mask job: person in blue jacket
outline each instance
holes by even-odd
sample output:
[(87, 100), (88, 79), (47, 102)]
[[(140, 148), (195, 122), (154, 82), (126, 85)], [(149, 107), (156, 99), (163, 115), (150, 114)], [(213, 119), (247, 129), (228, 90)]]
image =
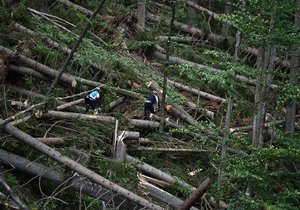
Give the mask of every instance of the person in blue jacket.
[(149, 116), (147, 115), (150, 113), (155, 113), (156, 111), (154, 107), (154, 104), (157, 104), (158, 109), (160, 109), (160, 102), (157, 91), (152, 91), (147, 100), (145, 101), (144, 106), (144, 115), (143, 119), (148, 119)]
[(87, 113), (90, 109), (94, 110), (94, 114), (98, 114), (99, 111), (101, 111), (101, 105), (102, 107), (101, 100), (101, 91), (99, 87), (95, 88), (92, 92), (90, 92), (86, 95), (84, 99), (85, 99), (85, 109), (86, 107), (85, 113)]

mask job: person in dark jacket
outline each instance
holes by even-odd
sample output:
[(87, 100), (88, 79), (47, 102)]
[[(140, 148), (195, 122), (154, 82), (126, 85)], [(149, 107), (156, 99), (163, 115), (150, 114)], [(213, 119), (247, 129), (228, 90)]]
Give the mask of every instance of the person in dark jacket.
[(145, 101), (144, 106), (144, 115), (143, 119), (148, 119), (149, 116), (147, 115), (150, 113), (154, 113), (157, 111), (154, 108), (154, 104), (157, 104), (158, 109), (160, 109), (160, 101), (158, 96), (157, 91), (152, 91), (147, 100)]
[(99, 114), (97, 113), (101, 111), (101, 105), (102, 107), (101, 100), (101, 91), (99, 87), (96, 88), (96, 89), (91, 92), (90, 92), (86, 95), (84, 99), (85, 99), (85, 108), (86, 108), (85, 112), (86, 114), (89, 110), (90, 109), (94, 110), (94, 114)]

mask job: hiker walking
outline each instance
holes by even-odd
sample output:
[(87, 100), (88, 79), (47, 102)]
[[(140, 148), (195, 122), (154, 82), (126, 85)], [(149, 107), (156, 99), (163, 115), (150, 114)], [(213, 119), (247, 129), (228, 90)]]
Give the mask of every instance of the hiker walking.
[(148, 121), (149, 117), (150, 112), (151, 113), (155, 113), (156, 111), (154, 107), (154, 104), (157, 104), (158, 109), (160, 109), (160, 102), (157, 91), (152, 91), (147, 100), (145, 101), (144, 106), (144, 115), (143, 119), (147, 119)]
[(91, 93), (90, 91), (85, 97), (85, 109), (86, 107), (85, 113), (87, 113), (90, 109), (94, 110), (94, 114), (98, 114), (101, 110), (101, 105), (102, 107), (101, 100), (101, 91), (99, 87), (95, 88)]

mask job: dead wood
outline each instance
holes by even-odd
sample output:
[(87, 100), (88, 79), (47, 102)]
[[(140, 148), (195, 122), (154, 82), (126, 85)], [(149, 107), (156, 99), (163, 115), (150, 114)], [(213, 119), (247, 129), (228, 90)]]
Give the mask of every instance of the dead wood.
[[(9, 49), (2, 46), (0, 46), (0, 52), (3, 53), (10, 55), (15, 55), (17, 56), (17, 60), (22, 63), (27, 65), (32, 68), (48, 76), (53, 79), (54, 78), (58, 75), (58, 71), (55, 70), (32, 59), (25, 56), (21, 54), (16, 53)], [(63, 83), (68, 85), (75, 88), (77, 83), (75, 79), (67, 74), (63, 73), (60, 79)]]
[(187, 107), (198, 112), (199, 113), (204, 115), (204, 116), (209, 118), (212, 119), (214, 118), (214, 115), (215, 113), (207, 109), (203, 108), (201, 108), (194, 103), (189, 101), (188, 101), (186, 105), (187, 105)]
[(177, 210), (189, 210), (195, 203), (196, 202), (201, 198), (208, 189), (212, 183), (210, 179), (211, 178), (206, 178), (196, 190), (185, 200)]
[(174, 81), (168, 79), (168, 83), (172, 85), (176, 88), (182, 90), (183, 90), (197, 96), (211, 100), (215, 100), (220, 101), (224, 103), (226, 103), (226, 99), (222, 98), (218, 96), (213, 95), (190, 87)]
[[(165, 125), (168, 127), (179, 128), (183, 126), (178, 124), (177, 123), (173, 122), (168, 118), (165, 118)], [(150, 118), (155, 120), (156, 121), (160, 122), (162, 119), (163, 118), (159, 116), (151, 113)]]
[[(186, 24), (181, 23), (176, 21), (173, 22), (174, 26), (181, 31), (185, 32), (197, 37), (202, 38), (204, 34), (202, 30), (188, 25)], [(164, 21), (160, 16), (149, 13), (146, 13), (146, 18), (151, 21), (160, 23), (163, 20), (163, 23), (166, 25), (170, 25), (170, 20), (165, 20)]]
[(130, 122), (134, 127), (138, 128), (153, 129), (159, 129), (160, 123), (152, 121), (145, 120), (131, 119)]
[(118, 99), (114, 101), (113, 101), (109, 104), (109, 108), (108, 111), (112, 110), (113, 109), (124, 102), (125, 98), (123, 97), (122, 97)]
[[(184, 202), (181, 199), (169, 193), (150, 183), (143, 177), (139, 176), (140, 183), (139, 184), (143, 187), (147, 189), (151, 196), (152, 196), (158, 199), (175, 209), (176, 209)], [(192, 206), (191, 210), (197, 210), (197, 208), (193, 207)]]
[(57, 105), (56, 110), (57, 110), (59, 111), (70, 107), (84, 102), (84, 101), (83, 97), (82, 99), (78, 99), (74, 101), (69, 102), (58, 106)]
[(140, 146), (140, 147), (135, 148), (132, 150), (146, 151), (150, 151), (167, 152), (189, 152), (187, 153), (194, 152), (209, 152), (208, 150), (200, 149), (181, 148), (164, 148), (148, 147), (144, 147)]
[[(223, 72), (222, 70), (207, 66), (189, 61), (182, 59), (178, 57), (169, 56), (169, 60), (171, 63), (180, 64), (185, 64), (189, 65), (193, 67), (199, 68), (203, 68), (204, 69), (215, 73), (219, 73)], [(250, 85), (255, 85), (256, 81), (257, 80), (253, 80), (241, 75), (235, 75), (235, 78)], [(166, 60), (166, 55), (162, 53), (155, 51), (153, 54), (154, 57), (161, 60)]]
[(21, 74), (31, 76), (41, 80), (48, 81), (50, 81), (50, 78), (45, 76), (45, 75), (41, 73), (30, 68), (29, 68), (22, 66), (18, 66), (11, 64), (8, 65), (8, 70), (11, 71)]
[(65, 112), (49, 110), (48, 112), (43, 114), (42, 117), (45, 118), (65, 119), (77, 119), (88, 120), (92, 120), (99, 121), (107, 123), (113, 123), (115, 122), (115, 118), (114, 117), (97, 115), (92, 115), (76, 113), (69, 112)]
[(0, 174), (0, 185), (2, 189), (4, 189), (9, 196), (16, 205), (22, 210), (28, 210), (27, 206), (23, 203), (19, 197), (14, 193), (10, 187), (4, 180)]
[(148, 81), (150, 82), (146, 82), (146, 87), (153, 91), (156, 91), (161, 94), (163, 92), (159, 85), (158, 86), (157, 82), (153, 81)]
[(12, 168), (34, 176), (37, 178), (41, 177), (56, 184), (62, 184), (68, 180), (68, 184), (67, 188), (71, 188), (77, 191), (93, 197), (99, 199), (104, 200), (107, 205), (120, 206), (118, 207), (131, 210), (136, 208), (139, 209), (143, 207), (135, 203), (122, 196), (115, 194), (108, 189), (104, 188), (100, 185), (95, 184), (79, 176), (65, 181), (65, 176), (58, 171), (54, 169), (45, 166), (36, 162), (33, 162), (29, 160), (24, 158), (8, 152), (4, 150), (0, 149), (0, 162)]
[(59, 0), (57, 1), (68, 6), (83, 13), (88, 16), (92, 16), (93, 14), (93, 12), (92, 11), (85, 8), (79, 5), (73, 3), (67, 0)]
[(134, 140), (138, 140), (140, 137), (140, 132), (132, 131), (123, 131), (123, 132), (119, 132), (118, 135), (120, 135), (124, 132), (123, 136), (123, 140), (130, 139)]
[[(189, 44), (193, 44), (199, 42), (199, 40), (191, 37), (186, 37), (174, 36), (170, 36), (171, 41), (181, 43)], [(157, 40), (164, 41), (166, 41), (168, 40), (168, 36), (158, 36), (154, 38)]]
[[(135, 165), (138, 169), (147, 174), (151, 176), (167, 182), (172, 184), (176, 184), (183, 187), (184, 188), (192, 190), (190, 191), (194, 191), (197, 189), (196, 188), (189, 184), (175, 177), (171, 176), (171, 175), (160, 170), (135, 158), (129, 155), (126, 156), (126, 161), (127, 161)], [(213, 206), (217, 206), (217, 203), (214, 197), (207, 195), (206, 196), (210, 202)], [(221, 209), (225, 209), (229, 207), (228, 204), (227, 204), (222, 201), (220, 201), (219, 204), (219, 208)]]
[(45, 144), (50, 145), (63, 145), (65, 142), (63, 138), (51, 137), (47, 137), (49, 138), (42, 137), (38, 138), (36, 137), (35, 139)]
[[(67, 166), (67, 167), (88, 178), (92, 181), (123, 196), (130, 200), (148, 208), (153, 209), (163, 210), (162, 208), (156, 205), (151, 203), (143, 198), (125, 189), (99, 175), (93, 171), (83, 166), (63, 155), (54, 149), (38, 141), (31, 136), (25, 133), (8, 123), (1, 127), (6, 132), (13, 135), (13, 136), (39, 151), (53, 159)], [(2, 125), (3, 120), (0, 118), (0, 122)]]
[(144, 175), (140, 173), (138, 173), (138, 178), (146, 181), (152, 184), (154, 184), (160, 187), (166, 187), (170, 186), (170, 183), (164, 181), (148, 176)]
[(177, 117), (178, 117), (185, 122), (191, 124), (197, 124), (197, 121), (191, 116), (181, 107), (177, 104), (173, 104), (171, 105), (167, 105), (166, 109), (167, 109), (168, 112), (173, 114)]
[(125, 161), (126, 157), (126, 146), (123, 141), (123, 140), (125, 137), (125, 132), (127, 131), (125, 131), (121, 132), (118, 136), (117, 134), (116, 143), (114, 154), (114, 159), (118, 161), (123, 161), (121, 162)]

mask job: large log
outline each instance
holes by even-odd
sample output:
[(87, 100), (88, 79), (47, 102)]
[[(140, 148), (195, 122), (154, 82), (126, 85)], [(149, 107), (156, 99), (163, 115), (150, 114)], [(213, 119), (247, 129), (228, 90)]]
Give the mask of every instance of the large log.
[[(0, 52), (11, 55), (17, 55), (17, 59), (22, 63), (27, 65), (32, 68), (48, 76), (53, 79), (57, 76), (59, 72), (51, 68), (36, 61), (21, 54), (17, 54), (11, 50), (2, 46), (0, 46)], [(77, 82), (76, 81), (74, 78), (69, 75), (65, 73), (63, 73), (60, 79), (60, 81), (72, 87), (76, 87)]]
[(144, 151), (148, 151), (165, 152), (189, 152), (187, 153), (196, 152), (209, 152), (208, 150), (200, 149), (183, 148), (166, 148), (150, 147), (145, 147), (139, 146), (141, 147), (134, 148), (134, 150)]
[(175, 87), (175, 88), (186, 91), (194, 95), (211, 100), (215, 100), (220, 101), (224, 103), (226, 103), (226, 99), (222, 98), (218, 96), (213, 95), (190, 87), (174, 81), (168, 79), (167, 82)]
[[(175, 177), (171, 176), (171, 175), (160, 170), (150, 165), (140, 161), (140, 160), (133, 157), (129, 155), (126, 156), (126, 161), (131, 163), (135, 165), (138, 169), (145, 173), (150, 175), (151, 176), (167, 182), (169, 183), (178, 185), (189, 190), (194, 191), (196, 190), (196, 188), (189, 184)], [(217, 203), (214, 197), (207, 195), (206, 196), (207, 198), (212, 205), (217, 206)], [(221, 209), (225, 209), (229, 207), (230, 206), (222, 201), (220, 201), (219, 204), (219, 208)]]
[(63, 138), (51, 137), (46, 138), (44, 137), (39, 137), (37, 138), (38, 137), (34, 138), (39, 141), (45, 143), (43, 144), (52, 145), (61, 145), (65, 143), (64, 139)]
[[(152, 196), (158, 199), (172, 207), (172, 208), (177, 209), (183, 202), (184, 201), (175, 196), (163, 190), (148, 182), (144, 181), (140, 181), (140, 185), (145, 188), (147, 189), (151, 196)], [(190, 210), (196, 210), (199, 208), (191, 207)]]
[(56, 107), (56, 110), (60, 111), (61, 110), (66, 109), (70, 107), (84, 102), (84, 101), (83, 97), (82, 99), (78, 99), (74, 101), (73, 101), (60, 105)]
[[(174, 122), (170, 121), (170, 120), (169, 118), (165, 118), (165, 123), (167, 127), (180, 128), (183, 126), (181, 125), (180, 125)], [(151, 113), (150, 118), (155, 120), (159, 122), (162, 120), (162, 117), (156, 115)]]
[(134, 127), (139, 128), (157, 129), (159, 129), (160, 123), (152, 121), (145, 120), (131, 119), (130, 122)]
[(167, 107), (166, 108), (169, 113), (171, 113), (175, 115), (185, 122), (191, 124), (197, 124), (197, 121), (191, 116), (182, 108), (178, 105), (177, 104), (173, 104), (171, 105), (167, 105)]
[(116, 119), (114, 117), (97, 115), (92, 115), (76, 113), (69, 112), (65, 112), (49, 110), (48, 112), (42, 115), (42, 117), (47, 118), (64, 119), (77, 119), (88, 120), (92, 120), (104, 122), (109, 123), (114, 123)]
[[(185, 64), (198, 68), (202, 68), (215, 73), (219, 73), (223, 72), (222, 70), (207, 66), (189, 61), (182, 59), (178, 57), (169, 56), (169, 62), (177, 64)], [(241, 81), (247, 83), (245, 84), (255, 85), (256, 81), (257, 80), (253, 80), (241, 75), (235, 75), (235, 78)], [(161, 60), (166, 60), (166, 55), (162, 53), (155, 51), (153, 54), (154, 57)]]
[[(187, 43), (187, 44), (191, 43), (193, 44), (199, 41), (200, 40), (190, 37), (184, 37), (174, 36), (170, 36), (171, 41), (173, 41), (181, 43)], [(167, 41), (168, 40), (168, 36), (158, 36), (154, 38), (157, 40), (163, 41)]]
[[(46, 180), (52, 182), (56, 184), (61, 184), (65, 182), (65, 176), (58, 171), (54, 169), (45, 166), (36, 162), (33, 162), (29, 160), (1, 149), (0, 150), (0, 161), (1, 163), (13, 168), (14, 170), (18, 170), (24, 173), (32, 175), (37, 177), (41, 177)], [(130, 210), (143, 208), (142, 206), (134, 203), (127, 199), (122, 196), (118, 195), (103, 187), (86, 180), (79, 178), (71, 179), (69, 183), (69, 187), (77, 191), (101, 200), (106, 201), (107, 205), (111, 204), (116, 206), (120, 206), (120, 208), (128, 209)]]
[(197, 105), (192, 102), (188, 101), (186, 105), (189, 108), (196, 111), (201, 114), (202, 114), (206, 117), (213, 119), (214, 117), (214, 115), (215, 113), (207, 109), (198, 107)]
[[(9, 123), (2, 126), (2, 130), (12, 135), (16, 138), (20, 140), (58, 162), (63, 164), (69, 168), (84, 176), (88, 177), (92, 181), (125, 197), (132, 201), (137, 203), (147, 208), (156, 210), (163, 210), (162, 208), (137, 195), (118, 185), (106, 179), (93, 171), (74, 161), (63, 155), (54, 149), (38, 141), (31, 136), (27, 134), (13, 126)], [(0, 118), (0, 124), (4, 121)]]
[(11, 71), (21, 74), (31, 76), (41, 80), (48, 81), (51, 79), (47, 77), (43, 74), (30, 68), (22, 66), (18, 66), (11, 64), (10, 64), (7, 66), (9, 71)]
[(193, 205), (196, 202), (201, 198), (210, 186), (212, 183), (210, 179), (211, 178), (206, 178), (196, 190), (185, 200), (177, 210), (189, 210)]
[[(186, 24), (180, 23), (181, 22), (174, 21), (173, 23), (176, 28), (186, 33), (188, 33), (194, 36), (202, 38), (204, 35), (203, 31), (200, 29), (190, 26)], [(166, 25), (170, 25), (170, 20), (165, 20), (162, 18), (160, 16), (149, 13), (146, 13), (146, 18), (149, 20), (160, 23), (163, 19), (164, 21), (163, 23)]]

